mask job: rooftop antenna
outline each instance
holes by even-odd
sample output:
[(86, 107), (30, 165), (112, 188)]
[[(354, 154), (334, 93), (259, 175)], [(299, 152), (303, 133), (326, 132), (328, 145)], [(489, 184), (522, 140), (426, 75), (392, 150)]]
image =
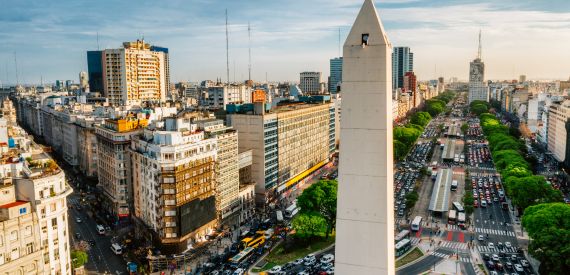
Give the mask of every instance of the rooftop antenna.
[(248, 36), (249, 42), (248, 40), (249, 46), (249, 57), (248, 74), (248, 80), (249, 80), (253, 79), (251, 77), (251, 30), (250, 23), (248, 20)]
[(478, 47), (478, 53), (477, 58), (480, 59), (482, 58), (482, 52), (481, 37), (481, 30), (479, 31), (478, 42), (479, 42)]
[(16, 81), (17, 87), (19, 84), (19, 78), (18, 69), (17, 54), (15, 50), (14, 55), (15, 67)]
[(338, 33), (338, 56), (341, 57), (341, 29), (339, 26)]
[(97, 49), (99, 52), (100, 48), (99, 39), (99, 35), (98, 31), (96, 36), (97, 44)]
[(228, 16), (227, 9), (225, 10), (226, 28), (226, 56), (227, 74), (227, 80), (228, 86), (230, 82), (229, 63), (229, 50), (228, 25)]

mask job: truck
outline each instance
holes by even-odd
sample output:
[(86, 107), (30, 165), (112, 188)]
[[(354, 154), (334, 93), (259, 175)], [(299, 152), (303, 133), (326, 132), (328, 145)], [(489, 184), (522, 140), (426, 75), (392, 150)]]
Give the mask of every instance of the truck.
[(457, 215), (455, 214), (457, 213), (456, 210), (449, 210), (448, 215), (448, 223), (451, 224), (455, 224), (456, 222)]

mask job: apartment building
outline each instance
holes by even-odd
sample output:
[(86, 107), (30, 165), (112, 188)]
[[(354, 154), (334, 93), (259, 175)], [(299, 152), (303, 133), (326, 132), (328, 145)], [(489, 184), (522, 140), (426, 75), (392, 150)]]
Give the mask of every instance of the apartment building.
[(322, 77), (322, 73), (320, 72), (303, 72), (301, 73), (300, 74), (300, 82), (299, 86), (304, 94), (307, 95), (314, 95), (321, 94), (325, 91), (321, 88)]
[(554, 103), (549, 107), (548, 112), (548, 136), (547, 134), (548, 143), (547, 147), (549, 151), (553, 153), (555, 158), (560, 162), (564, 162), (566, 158), (567, 138), (567, 133), (566, 124), (570, 116), (570, 100), (565, 100), (565, 101)]
[(267, 202), (272, 198), (289, 191), (299, 184), (302, 184), (305, 177), (329, 162), (329, 156), (335, 151), (335, 110), (334, 103), (330, 103), (330, 96), (317, 96), (315, 97), (302, 97), (299, 102), (284, 102), (271, 109), (269, 105), (260, 103), (232, 107), (228, 109), (228, 123), (239, 132), (239, 152), (252, 150), (252, 159), (251, 178), (256, 184), (256, 194), (260, 203)]
[(225, 109), (225, 106), (229, 104), (237, 104), (252, 103), (252, 90), (249, 86), (241, 84), (230, 84), (228, 85), (222, 85), (212, 86), (207, 88), (206, 97), (203, 98), (201, 105), (211, 109)]
[(148, 124), (145, 114), (140, 113), (138, 114), (129, 114), (123, 118), (113, 119), (106, 119), (104, 123), (100, 126), (95, 127), (95, 133), (97, 140), (97, 168), (98, 184), (102, 190), (104, 195), (103, 208), (119, 221), (126, 220), (130, 217), (133, 205), (132, 184), (132, 174), (131, 161), (129, 153), (130, 142), (132, 137), (141, 133)]
[(206, 235), (213, 231), (217, 225), (216, 196), (216, 170), (217, 138), (207, 138), (206, 132), (195, 123), (193, 114), (183, 114), (179, 116), (167, 117), (160, 121), (156, 121), (139, 135), (133, 137), (131, 144), (134, 198), (134, 212), (138, 223), (152, 234), (154, 245), (160, 247), (164, 253), (177, 253), (187, 250), (190, 245), (205, 240)]
[(123, 48), (115, 49), (107, 49), (102, 51), (101, 56), (102, 75), (104, 94), (108, 99), (109, 103), (115, 106), (126, 105), (139, 105), (143, 102), (148, 101), (157, 102), (165, 100), (168, 89), (167, 76), (167, 52), (157, 48), (151, 48), (151, 45), (142, 40), (138, 40), (135, 42), (123, 42)]

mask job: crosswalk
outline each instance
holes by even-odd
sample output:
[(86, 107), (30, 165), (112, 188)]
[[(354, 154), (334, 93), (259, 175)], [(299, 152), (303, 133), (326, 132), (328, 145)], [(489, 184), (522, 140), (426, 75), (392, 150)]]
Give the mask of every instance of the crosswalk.
[[(444, 259), (448, 259), (452, 256), (451, 255), (438, 251), (433, 251), (428, 254), (430, 255)], [(471, 263), (471, 260), (469, 256), (466, 256), (460, 255), (458, 259), (459, 261), (467, 263)]]
[(450, 255), (443, 253), (435, 251), (433, 251), (428, 254), (441, 258), (446, 259), (450, 257)]
[[(477, 248), (480, 252), (485, 253), (497, 253), (501, 252), (501, 250), (496, 247), (492, 249), (488, 248), (490, 247), (478, 245)], [(503, 251), (506, 253), (515, 253), (517, 252), (515, 248), (507, 248), (505, 247), (502, 251)]]
[(515, 237), (516, 236), (515, 232), (509, 231), (485, 228), (477, 228), (476, 226), (475, 231), (475, 232), (479, 233), (483, 233), (497, 235), (508, 236)]
[(457, 249), (464, 250), (468, 250), (468, 246), (467, 243), (457, 242), (442, 241), (440, 245), (438, 246), (456, 250)]
[(421, 238), (411, 237), (410, 239), (412, 243), (412, 247), (413, 245), (417, 245), (419, 243), (420, 239)]

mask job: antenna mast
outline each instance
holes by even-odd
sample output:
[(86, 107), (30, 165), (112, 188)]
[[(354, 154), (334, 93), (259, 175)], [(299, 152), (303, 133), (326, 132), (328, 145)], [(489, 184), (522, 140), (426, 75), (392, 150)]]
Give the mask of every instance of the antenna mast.
[(341, 30), (339, 26), (338, 33), (338, 56), (341, 57)]
[(226, 26), (226, 48), (227, 70), (227, 80), (228, 86), (230, 82), (229, 63), (229, 47), (228, 30), (228, 16), (227, 9), (225, 10)]
[(16, 81), (17, 87), (19, 84), (19, 78), (18, 69), (17, 54), (15, 50), (14, 55), (15, 67)]
[(477, 58), (480, 59), (482, 58), (482, 52), (481, 37), (481, 29), (479, 32), (478, 43), (479, 41), (478, 48), (478, 53)]
[(248, 20), (248, 28), (249, 50), (249, 65), (248, 70), (249, 68), (248, 74), (249, 72), (248, 79), (248, 80), (252, 80), (251, 75), (251, 30), (250, 23)]

